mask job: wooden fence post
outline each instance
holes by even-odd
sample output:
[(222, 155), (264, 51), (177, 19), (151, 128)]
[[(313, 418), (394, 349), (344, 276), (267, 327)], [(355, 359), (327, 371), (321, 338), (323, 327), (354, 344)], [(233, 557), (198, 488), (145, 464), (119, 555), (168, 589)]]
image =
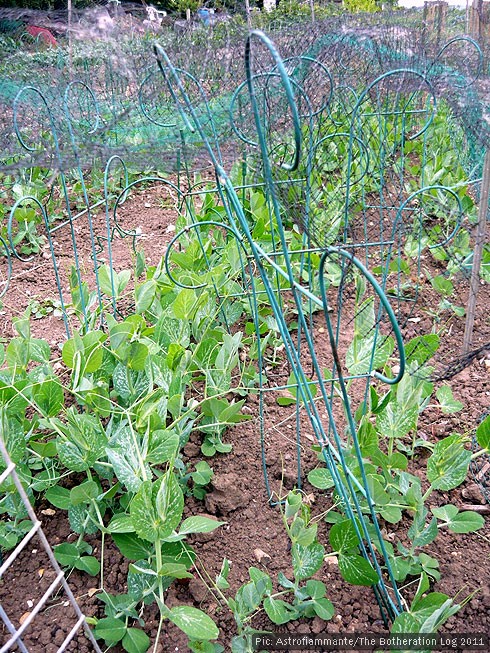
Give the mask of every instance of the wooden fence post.
[(463, 341), (463, 353), (468, 353), (471, 348), (472, 343), (476, 304), (477, 296), (480, 284), (480, 269), (484, 245), (486, 238), (486, 223), (488, 218), (490, 191), (490, 148), (488, 148), (484, 159), (483, 172), (480, 194), (479, 211), (479, 216), (474, 250), (470, 283), (470, 288), (467, 307), (465, 329)]

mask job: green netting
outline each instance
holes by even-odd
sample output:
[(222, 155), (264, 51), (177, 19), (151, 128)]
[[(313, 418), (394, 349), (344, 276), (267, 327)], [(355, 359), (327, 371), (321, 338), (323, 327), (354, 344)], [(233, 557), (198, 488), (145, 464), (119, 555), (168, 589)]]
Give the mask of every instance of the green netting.
[[(373, 384), (402, 389), (411, 382), (422, 394), (427, 360), (435, 351), (431, 340), (419, 339), (406, 356), (404, 335), (418, 333), (414, 316), (424, 298), (424, 260), (442, 267), (436, 286), (450, 311), (452, 290), (467, 279), (471, 267), (470, 246), (483, 153), (488, 141), (485, 53), (474, 39), (455, 35), (456, 25), (433, 38), (418, 11), (381, 18), (357, 17), (274, 26), (273, 41), (259, 31), (245, 39), (243, 26), (212, 32), (200, 27), (188, 38), (169, 30), (160, 35), (158, 45), (130, 34), (92, 44), (73, 44), (71, 50), (13, 53), (3, 65), (9, 81), (0, 87), (2, 108), (3, 169), (14, 189), (16, 170), (42, 170), (38, 181), (56, 186), (64, 202), (64, 223), (54, 225), (44, 197), (36, 196), (32, 172), (26, 191), (7, 209), (4, 235), (7, 269), (4, 292), (14, 263), (31, 263), (16, 238), (25, 207), (40, 214), (67, 334), (72, 332), (75, 321), (67, 306), (75, 303), (84, 331), (103, 324), (107, 310), (119, 319), (121, 311), (116, 302), (117, 259), (112, 249), (114, 234), (136, 239), (136, 230), (121, 225), (118, 211), (130, 191), (140, 183), (160, 183), (176, 196), (185, 227), (177, 233), (163, 258), (168, 276), (178, 287), (198, 293), (203, 283), (212, 286), (225, 323), (232, 324), (237, 304), (249, 306), (258, 352), (260, 431), (265, 482), (269, 499), (279, 494), (267, 471), (266, 405), (268, 392), (294, 391), (297, 483), (302, 479), (300, 450), (306, 431), (313, 436), (335, 487), (341, 510), (354, 524), (361, 554), (376, 574), (375, 594), (386, 621), (404, 609), (395, 579), (393, 553), (383, 538), (370, 482), (364, 468), (362, 442)], [(287, 373), (278, 379), (267, 366), (267, 342), (262, 338), (261, 305), (272, 307), (275, 329), (282, 339)], [(227, 292), (206, 266), (214, 233), (224, 252), (233, 254), (239, 284)], [(192, 233), (198, 235), (203, 267), (177, 279), (173, 274), (174, 249)], [(74, 262), (70, 297), (60, 277), (61, 259), (54, 229), (69, 229)], [(95, 165), (103, 169), (103, 220), (96, 223), (85, 177)], [(76, 221), (82, 216), (87, 225), (91, 254), (91, 294), (82, 276)], [(174, 174), (170, 179), (153, 174), (128, 183), (128, 169)], [(108, 190), (116, 170), (120, 177), (115, 199)], [(78, 185), (79, 213), (72, 206), (74, 179)], [(326, 339), (319, 347), (315, 327), (320, 320)], [(109, 264), (106, 283), (100, 280), (103, 259)], [(448, 363), (448, 355), (441, 346), (439, 364)], [(379, 371), (395, 360), (390, 374)]]

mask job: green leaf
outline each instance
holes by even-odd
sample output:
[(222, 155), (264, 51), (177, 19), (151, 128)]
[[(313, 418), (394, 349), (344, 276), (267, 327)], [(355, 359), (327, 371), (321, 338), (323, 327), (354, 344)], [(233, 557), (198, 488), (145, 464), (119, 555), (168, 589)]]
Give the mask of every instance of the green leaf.
[(346, 552), (355, 547), (359, 544), (359, 540), (354, 523), (350, 520), (344, 520), (333, 525), (330, 530), (329, 539), (330, 544), (335, 552), (340, 553)]
[(263, 595), (265, 593), (269, 594), (273, 591), (272, 581), (269, 575), (263, 571), (253, 566), (249, 568), (249, 575), (251, 579), (255, 585), (259, 594)]
[(448, 414), (454, 413), (459, 411), (463, 408), (463, 404), (461, 402), (454, 399), (451, 388), (448, 386), (441, 386), (436, 392), (436, 396), (440, 404), (441, 409), (443, 413)]
[(98, 270), (98, 278), (101, 291), (108, 297), (114, 297), (115, 299), (119, 298), (129, 282), (131, 275), (131, 270), (123, 270), (119, 273), (118, 273), (108, 265), (102, 265)]
[(114, 515), (111, 520), (107, 527), (108, 532), (113, 533), (134, 533), (134, 529), (130, 515), (124, 513), (120, 513)]
[(157, 288), (156, 282), (152, 279), (151, 279), (136, 287), (135, 291), (136, 313), (142, 313), (149, 309), (155, 297), (155, 293)]
[(164, 539), (173, 533), (179, 524), (182, 516), (184, 501), (182, 490), (174, 474), (170, 470), (153, 484), (149, 481), (143, 482), (130, 504), (130, 514), (134, 528), (139, 537), (154, 542), (158, 539)]
[(40, 339), (32, 338), (29, 342), (30, 356), (31, 360), (41, 363), (44, 363), (50, 360), (51, 351), (50, 347), (47, 341)]
[(171, 343), (168, 348), (168, 351), (166, 359), (167, 365), (170, 370), (174, 371), (176, 370), (186, 351), (180, 344), (175, 343)]
[(320, 581), (316, 580), (308, 580), (305, 586), (309, 596), (314, 599), (319, 599), (325, 597), (326, 591), (326, 587), (324, 583)]
[(308, 474), (308, 481), (315, 487), (319, 489), (330, 489), (335, 485), (331, 475), (328, 469), (320, 467), (312, 470)]
[(276, 403), (280, 406), (284, 406), (284, 407), (296, 404), (297, 399), (293, 397), (281, 396), (277, 396), (276, 399)]
[(81, 556), (75, 564), (76, 568), (87, 573), (92, 576), (97, 576), (100, 572), (100, 563), (95, 557), (91, 556)]
[(430, 581), (428, 575), (424, 572), (422, 572), (419, 581), (416, 593), (412, 601), (411, 608), (412, 610), (415, 609), (420, 600), (421, 600), (429, 588), (430, 586)]
[(178, 606), (171, 609), (167, 615), (172, 622), (190, 638), (198, 640), (212, 640), (217, 639), (219, 633), (219, 629), (211, 618), (202, 611), (193, 607), (187, 606)]
[(462, 436), (458, 434), (454, 434), (442, 440), (435, 445), (433, 453), (428, 460), (427, 465), (427, 477), (433, 488), (444, 491), (450, 490), (460, 485), (466, 478), (471, 457), (471, 452), (465, 449)]
[(178, 563), (166, 563), (162, 565), (160, 571), (160, 575), (179, 579), (188, 578), (193, 578), (192, 574), (188, 572), (185, 565)]
[(74, 337), (64, 343), (62, 350), (62, 358), (64, 363), (71, 369), (76, 369), (80, 366), (82, 373), (87, 374), (95, 372), (100, 368), (103, 358), (103, 350), (100, 344), (105, 340), (106, 336), (102, 331), (90, 331), (82, 337), (79, 334), (75, 333)]
[(145, 653), (148, 649), (150, 645), (150, 639), (146, 633), (140, 629), (132, 627), (126, 629), (126, 633), (122, 641), (123, 648), (129, 653)]
[(451, 504), (437, 508), (432, 508), (432, 512), (435, 517), (443, 521), (447, 525), (448, 529), (455, 533), (467, 533), (476, 531), (483, 527), (485, 522), (482, 516), (471, 511), (459, 512), (457, 507)]
[(203, 486), (207, 485), (213, 477), (214, 473), (212, 469), (206, 461), (200, 461), (196, 464), (195, 471), (191, 475), (192, 478), (195, 484)]
[(270, 620), (277, 625), (281, 625), (298, 618), (299, 615), (297, 611), (293, 606), (282, 600), (271, 597), (267, 597), (263, 602), (263, 606)]
[(125, 486), (128, 491), (133, 492), (137, 492), (142, 482), (143, 471), (141, 470), (139, 461), (133, 450), (122, 446), (115, 446), (106, 448), (107, 457), (113, 468), (118, 481)]
[(285, 505), (285, 516), (287, 520), (290, 520), (293, 516), (297, 514), (300, 509), (302, 505), (302, 497), (300, 493), (295, 491), (292, 491), (287, 494)]
[[(359, 443), (359, 446), (363, 455), (368, 456), (371, 452), (379, 449), (379, 440), (378, 435), (374, 426), (368, 419), (367, 415), (364, 415), (361, 419), (359, 426), (357, 435)], [(372, 392), (375, 389), (371, 387)]]
[(481, 422), (476, 431), (476, 436), (478, 444), (484, 449), (490, 450), (490, 414)]
[(160, 485), (155, 498), (155, 505), (158, 517), (161, 520), (162, 524), (159, 530), (159, 538), (163, 539), (171, 534), (177, 527), (181, 520), (184, 507), (184, 499), (182, 490), (175, 474), (170, 469), (162, 478)]
[(291, 526), (289, 536), (292, 542), (305, 546), (308, 546), (314, 542), (317, 538), (318, 523), (314, 523), (306, 528), (303, 518), (299, 517), (294, 520)]
[[(421, 627), (422, 632), (432, 633), (437, 631), (450, 617), (458, 612), (461, 606), (459, 604), (455, 604), (452, 599), (446, 597), (446, 601), (438, 607), (422, 622)], [(420, 607), (420, 603), (417, 612), (419, 613)]]
[(80, 534), (95, 534), (98, 530), (98, 525), (90, 519), (87, 519), (88, 515), (87, 516), (88, 511), (94, 518), (94, 512), (93, 508), (86, 505), (78, 505), (76, 506), (70, 505), (68, 512), (68, 517), (72, 530)]
[(456, 506), (449, 504), (441, 507), (437, 507), (431, 508), (431, 512), (436, 518), (444, 521), (449, 522), (458, 514), (459, 510)]
[(176, 318), (183, 320), (192, 320), (196, 307), (196, 294), (194, 290), (190, 289), (182, 289), (178, 294), (172, 305), (173, 312)]
[[(391, 634), (402, 633), (416, 633), (420, 632), (420, 628), (421, 624), (415, 615), (408, 612), (402, 612), (397, 616), (392, 625), (391, 630)], [(399, 651), (399, 648), (395, 649), (392, 649), (392, 651)]]
[(286, 577), (283, 572), (279, 572), (278, 577), (278, 584), (287, 589), (293, 589), (296, 585)]
[(419, 366), (425, 364), (433, 357), (439, 346), (439, 336), (436, 334), (427, 334), (422, 336), (418, 336), (410, 340), (405, 346), (405, 354), (407, 363), (416, 362)]
[(315, 574), (322, 566), (325, 553), (324, 548), (319, 542), (314, 542), (308, 546), (304, 546), (297, 544), (293, 544), (292, 549), (293, 567), (294, 575), (297, 580), (305, 580)]
[(186, 535), (192, 533), (208, 533), (227, 523), (202, 516), (191, 516), (183, 521), (180, 527), (179, 532), (180, 535)]
[(144, 370), (146, 361), (148, 357), (149, 353), (148, 346), (141, 342), (132, 342), (129, 348), (128, 361), (127, 363), (129, 368), (136, 371), (140, 371)]
[(58, 441), (57, 446), (58, 454), (61, 462), (69, 469), (73, 471), (79, 472), (87, 470), (90, 466), (87, 461), (86, 455), (73, 442)]
[(176, 432), (169, 429), (158, 429), (151, 434), (150, 447), (147, 458), (147, 461), (156, 465), (161, 465), (175, 458), (179, 449), (180, 441), (179, 437)]
[(325, 598), (314, 599), (313, 607), (316, 615), (325, 621), (330, 620), (335, 613), (335, 609), (333, 605), (329, 599)]
[(119, 619), (107, 617), (98, 621), (95, 627), (94, 632), (97, 639), (104, 639), (106, 645), (111, 646), (122, 640), (126, 632), (126, 627), (123, 621), (119, 620)]
[(160, 522), (153, 501), (153, 486), (151, 481), (144, 481), (141, 485), (138, 491), (131, 502), (130, 507), (130, 514), (133, 526), (135, 531), (140, 538), (154, 543), (159, 537), (159, 528)]
[(395, 344), (394, 339), (390, 336), (386, 337), (379, 334), (376, 339), (374, 335), (365, 338), (361, 337), (355, 337), (348, 349), (346, 355), (346, 365), (351, 375), (366, 374), (371, 373), (372, 371), (385, 366), (394, 349)]
[(339, 554), (338, 561), (339, 570), (343, 578), (348, 582), (354, 585), (371, 586), (379, 581), (378, 575), (370, 563), (366, 559), (359, 555), (353, 554)]
[(130, 534), (124, 533), (113, 532), (112, 535), (114, 542), (124, 557), (130, 560), (139, 560), (149, 558), (153, 551), (153, 547), (145, 541), (134, 535), (134, 533)]
[(32, 394), (34, 400), (45, 417), (52, 417), (58, 415), (64, 403), (64, 394), (62, 385), (56, 380), (52, 379), (48, 379), (39, 385), (33, 385)]
[(76, 562), (79, 558), (80, 554), (77, 548), (74, 544), (64, 542), (66, 543), (59, 544), (54, 547), (54, 551), (55, 557), (61, 566), (74, 567)]
[[(150, 575), (141, 571), (137, 571), (131, 563), (129, 566), (127, 578), (127, 587), (128, 595), (135, 601), (139, 601), (143, 600), (147, 603), (153, 600), (152, 591), (157, 586), (158, 580), (155, 571), (155, 575)], [(140, 560), (138, 563), (138, 567), (144, 570), (146, 569), (151, 570), (151, 566), (147, 560)], [(165, 586), (165, 582), (161, 584)], [(169, 578), (169, 585), (171, 581)]]
[(237, 592), (235, 598), (239, 607), (239, 611), (243, 614), (252, 614), (259, 606), (263, 595), (259, 593), (256, 584), (252, 581), (241, 586)]
[(484, 518), (479, 514), (469, 511), (465, 511), (458, 514), (448, 525), (448, 529), (455, 533), (467, 533), (474, 532), (482, 528), (485, 524)]
[(423, 514), (423, 519), (418, 519), (418, 515), (415, 516), (414, 522), (408, 532), (408, 536), (412, 541), (414, 547), (422, 547), (434, 541), (438, 534), (437, 520), (434, 518), (425, 526), (425, 510)]
[(418, 405), (408, 407), (397, 400), (391, 400), (377, 417), (376, 425), (376, 429), (379, 434), (385, 437), (395, 438), (399, 439), (403, 437), (416, 427), (419, 411)]
[(251, 647), (250, 636), (241, 635), (239, 636), (233, 636), (231, 644), (231, 653), (254, 653)]
[(47, 489), (45, 494), (45, 498), (53, 505), (58, 508), (64, 510), (68, 510), (71, 504), (70, 497), (70, 491), (66, 488), (59, 486), (55, 486)]
[(90, 502), (98, 497), (100, 493), (99, 487), (95, 481), (89, 481), (91, 480), (85, 482), (78, 486), (73, 487), (70, 492), (70, 501), (72, 505), (86, 504)]
[(451, 297), (454, 290), (453, 284), (447, 279), (441, 275), (431, 279), (431, 283), (435, 290), (443, 296), (447, 297)]

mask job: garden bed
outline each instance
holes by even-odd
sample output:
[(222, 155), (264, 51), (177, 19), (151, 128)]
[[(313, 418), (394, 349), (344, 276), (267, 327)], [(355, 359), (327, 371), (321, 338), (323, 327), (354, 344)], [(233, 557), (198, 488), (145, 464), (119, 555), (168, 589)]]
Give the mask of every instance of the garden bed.
[[(231, 561), (226, 594), (231, 597), (248, 578), (248, 567), (255, 566), (276, 578), (279, 572), (291, 576), (291, 552), (279, 509), (268, 505), (261, 465), (257, 395), (249, 394), (242, 411), (253, 418), (228, 430), (223, 438), (234, 446), (231, 453), (215, 455), (210, 461), (215, 475), (202, 502), (191, 496), (186, 502), (184, 517), (200, 513), (227, 523), (211, 533), (190, 536), (189, 541), (198, 556), (199, 564), (213, 579), (219, 574), (224, 556)], [(489, 524), (475, 533), (460, 536), (446, 530), (425, 550), (439, 560), (442, 579), (431, 588), (462, 599), (473, 594), (466, 606), (449, 620), (443, 630), (455, 633), (488, 633), (490, 629), (490, 597), (488, 567)], [(387, 632), (370, 588), (347, 586), (340, 576), (335, 558), (328, 558), (314, 578), (323, 581), (336, 612), (330, 621), (301, 619), (272, 629), (293, 632)], [(478, 359), (449, 382), (455, 399), (464, 405), (459, 413), (443, 415), (437, 405), (422, 412), (417, 437), (433, 444), (454, 432), (472, 435), (490, 405), (489, 367)], [(144, 247), (147, 264), (156, 264), (175, 231), (176, 212), (162, 196), (161, 189), (149, 187), (139, 191), (121, 207), (121, 217), (141, 232), (136, 243)], [(285, 493), (296, 485), (294, 406), (289, 410), (277, 404), (277, 392), (266, 395), (267, 469), (275, 487), (282, 486)], [(5, 578), (0, 589), (0, 601), (15, 625), (29, 609), (29, 601), (35, 601), (49, 577), (47, 561), (38, 555), (39, 548), (31, 545)], [(22, 313), (33, 300), (46, 307), (46, 299), (56, 297), (56, 288), (45, 273), (51, 262), (41, 258), (30, 271), (22, 272), (20, 264), (14, 263), (15, 282), (4, 301), (2, 339), (12, 338), (11, 318)], [(185, 604), (200, 608), (214, 619), (220, 629), (219, 641), (228, 652), (236, 627), (233, 617), (196, 575), (176, 581), (166, 592), (167, 608)], [(37, 627), (25, 641), (33, 653), (57, 651), (56, 643), (68, 629), (69, 618), (62, 595), (51, 602), (43, 616), (42, 633)], [(434, 505), (452, 504), (484, 511), (487, 506), (481, 489), (482, 478), (473, 479), (471, 473), (466, 482), (451, 491), (432, 494)], [(84, 612), (90, 617), (103, 618), (104, 614), (98, 595), (98, 580), (73, 569), (68, 581)], [(128, 562), (109, 539), (104, 551), (104, 590), (110, 593), (125, 593)], [(44, 502), (36, 508), (52, 547), (75, 539), (64, 512)], [(32, 322), (33, 336), (47, 339), (54, 347), (65, 339), (61, 318), (39, 312)], [(155, 651), (188, 651), (187, 638), (176, 626), (166, 620)], [(464, 320), (454, 315), (445, 324), (444, 361), (448, 352), (460, 353)], [(318, 490), (305, 481), (304, 490), (313, 515), (331, 508), (331, 493)], [(134, 266), (130, 239), (115, 239), (114, 248), (118, 271)], [(194, 432), (183, 450), (184, 460), (192, 469), (202, 459), (200, 434)], [(155, 605), (146, 607), (142, 615), (152, 646), (157, 635), (159, 615)], [(406, 336), (431, 332), (432, 318), (421, 305), (415, 314), (421, 321), (408, 329)], [(304, 477), (317, 463), (310, 438), (303, 438), (301, 445)], [(489, 318), (482, 313), (475, 324), (475, 347), (490, 340)], [(419, 448), (410, 465), (411, 473), (423, 478), (429, 452)], [(320, 319), (315, 316), (314, 329), (319, 359), (328, 345)], [(404, 533), (410, 522), (405, 518), (396, 526), (380, 521), (388, 539)], [(56, 235), (59, 247), (70, 261), (70, 238), (66, 229)], [(93, 555), (100, 560), (101, 540), (96, 534), (85, 538), (93, 548)], [(80, 250), (81, 269), (91, 270), (90, 247)], [(256, 628), (272, 628), (263, 611), (252, 622)], [(275, 374), (279, 383), (287, 374), (287, 366), (279, 361)], [(479, 304), (488, 305), (488, 284), (480, 288)], [(83, 652), (91, 649), (79, 639), (69, 650)], [(327, 542), (327, 524), (320, 522), (319, 541)], [(84, 221), (75, 224), (83, 243)], [(431, 294), (428, 286), (426, 306), (430, 306)], [(78, 482), (70, 479), (67, 487)]]

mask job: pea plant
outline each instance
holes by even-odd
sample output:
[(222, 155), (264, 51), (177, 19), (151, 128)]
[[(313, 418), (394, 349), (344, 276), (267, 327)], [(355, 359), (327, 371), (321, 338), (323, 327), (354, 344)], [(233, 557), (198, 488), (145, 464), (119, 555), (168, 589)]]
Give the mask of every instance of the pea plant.
[(325, 549), (318, 539), (318, 520), (313, 519), (310, 507), (302, 494), (296, 490), (288, 493), (280, 503), (283, 523), (291, 546), (291, 567), (292, 573), (290, 578), (281, 571), (275, 580), (264, 571), (255, 567), (249, 567), (249, 581), (240, 586), (234, 596), (228, 596), (224, 593), (231, 587), (228, 581), (230, 561), (225, 558), (219, 574), (210, 588), (224, 607), (230, 610), (234, 618), (238, 633), (232, 640), (231, 647), (232, 653), (253, 653), (251, 636), (259, 631), (254, 627), (254, 621), (259, 614), (265, 612), (272, 624), (279, 626), (301, 618), (311, 619), (317, 616), (326, 621), (330, 620), (335, 612), (333, 604), (327, 597), (327, 586), (321, 581), (313, 578), (324, 564)]
[[(240, 351), (252, 341), (240, 331), (231, 334), (228, 329), (243, 313), (232, 305), (220, 306), (207, 286), (200, 290), (179, 289), (168, 280), (161, 265), (146, 270), (145, 277), (134, 286), (135, 313), (118, 321), (108, 313), (104, 315), (104, 329), (82, 330), (64, 343), (59, 360), (46, 341), (32, 338), (28, 316), (14, 321), (17, 336), (1, 349), (0, 396), (2, 428), (6, 444), (33, 501), (40, 492), (55, 507), (66, 512), (76, 540), (55, 546), (55, 556), (62, 565), (99, 577), (105, 617), (93, 620), (95, 635), (110, 646), (120, 642), (129, 653), (147, 651), (149, 643), (140, 614), (141, 606), (155, 601), (160, 611), (159, 632), (165, 620), (173, 621), (193, 642), (217, 639), (217, 626), (204, 612), (189, 606), (166, 607), (165, 592), (175, 579), (191, 578), (195, 555), (186, 540), (190, 534), (210, 532), (224, 523), (198, 515), (183, 519), (185, 495), (191, 494), (202, 499), (214, 472), (204, 460), (191, 467), (185, 464), (181, 454), (192, 433), (201, 434), (203, 455), (229, 452), (232, 446), (224, 441), (225, 429), (251, 417), (242, 413), (243, 399), (238, 398), (255, 384), (256, 369), (240, 360)], [(26, 520), (8, 480), (3, 485), (1, 545), (12, 549), (25, 531)], [(109, 537), (129, 563), (126, 594), (114, 595), (105, 589), (105, 547)], [(193, 244), (189, 243), (189, 259), (180, 256), (180, 273), (192, 277)], [(76, 308), (83, 292), (89, 305), (91, 296), (86, 286), (74, 293), (73, 303)], [(90, 538), (95, 535), (101, 539), (100, 558), (94, 556)], [(116, 273), (121, 294), (130, 277), (124, 271)], [(215, 270), (215, 280), (221, 275), (233, 290), (237, 289), (225, 270)], [(55, 366), (64, 370), (56, 375)]]
[[(434, 388), (428, 380), (428, 360), (439, 347), (438, 335), (430, 334), (412, 339), (406, 346), (408, 371), (399, 383), (383, 393), (377, 385), (371, 385), (368, 395), (356, 411), (357, 437), (364, 462), (364, 469), (374, 509), (385, 528), (383, 542), (395, 580), (400, 583), (410, 583), (412, 579), (419, 577), (419, 588), (406, 612), (397, 617), (392, 627), (393, 632), (424, 632), (429, 622), (434, 631), (462, 606), (440, 592), (427, 593), (432, 582), (441, 578), (438, 560), (425, 550), (444, 529), (456, 533), (468, 533), (482, 529), (484, 522), (482, 516), (471, 511), (462, 511), (454, 504), (439, 505), (437, 493), (453, 490), (465, 481), (471, 460), (489, 452), (489, 417), (477, 428), (476, 436), (480, 449), (473, 453), (466, 447), (470, 439), (466, 434), (454, 433), (433, 444), (417, 437), (419, 415), (429, 405)], [(349, 583), (371, 585), (378, 581), (377, 573), (364, 561), (361, 565), (341, 563), (343, 555), (355, 555), (359, 542), (354, 525), (341, 511), (330, 510), (325, 519), (331, 525), (329, 539), (333, 555), (337, 557), (340, 575)], [(366, 310), (358, 314), (353, 341), (347, 352), (346, 365), (350, 374), (362, 373), (367, 361), (362, 359)], [(342, 500), (335, 491), (332, 476), (325, 467), (319, 466), (309, 472), (308, 479), (313, 486), (325, 490), (333, 489), (333, 503), (341, 506)], [(441, 412), (448, 414), (461, 410), (462, 404), (454, 399), (450, 387), (442, 385), (434, 395)], [(373, 355), (375, 367), (389, 373), (389, 361), (394, 347), (388, 339), (379, 339)], [(368, 530), (376, 548), (380, 549), (379, 536), (370, 523), (370, 504), (359, 491), (356, 497), (368, 523)], [(422, 447), (430, 451), (422, 478), (410, 471), (410, 465)], [(347, 440), (346, 452), (348, 465), (361, 484), (362, 479), (353, 443)], [(410, 523), (405, 539), (398, 539), (399, 528), (393, 532), (393, 527), (408, 519)], [(337, 470), (341, 478), (346, 479), (340, 464)]]

